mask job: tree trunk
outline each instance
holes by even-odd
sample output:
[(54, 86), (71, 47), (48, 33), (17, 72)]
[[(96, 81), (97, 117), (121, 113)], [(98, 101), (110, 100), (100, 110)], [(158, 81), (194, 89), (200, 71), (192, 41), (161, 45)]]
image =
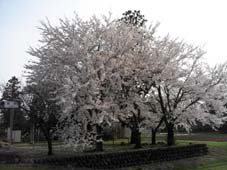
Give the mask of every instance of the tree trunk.
[(142, 147), (141, 142), (141, 134), (138, 128), (135, 130), (135, 147), (133, 148), (141, 148)]
[(174, 125), (172, 124), (168, 124), (167, 128), (168, 132), (167, 137), (167, 142), (168, 146), (171, 146), (175, 144), (174, 133)]
[(32, 123), (30, 130), (30, 143), (33, 144), (35, 143), (35, 137), (34, 139), (35, 131), (34, 123)]
[(100, 125), (96, 125), (97, 136), (96, 139), (96, 151), (99, 152), (103, 151), (103, 147), (102, 134), (102, 127)]
[(136, 132), (135, 128), (131, 128), (131, 135), (130, 140), (130, 144), (136, 144)]
[(53, 154), (52, 147), (52, 138), (50, 136), (47, 140), (48, 144), (48, 155), (52, 155)]
[(41, 130), (43, 133), (47, 142), (48, 146), (48, 155), (52, 155), (53, 154), (52, 141), (52, 133), (50, 133), (50, 130), (43, 126), (39, 127), (41, 128)]
[(156, 145), (156, 136), (157, 130), (153, 128), (151, 129), (152, 135), (151, 139), (152, 138), (151, 140), (153, 142), (150, 144), (155, 145)]

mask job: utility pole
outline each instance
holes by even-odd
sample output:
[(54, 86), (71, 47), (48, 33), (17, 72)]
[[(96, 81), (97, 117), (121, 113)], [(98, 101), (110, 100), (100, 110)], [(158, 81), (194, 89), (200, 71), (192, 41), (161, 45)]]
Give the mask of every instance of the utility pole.
[(8, 101), (4, 100), (4, 108), (10, 109), (10, 144), (13, 144), (13, 127), (14, 113), (14, 109), (18, 108), (18, 102), (16, 101)]
[(34, 137), (35, 133), (35, 127), (34, 122), (32, 119), (32, 123), (30, 131), (30, 143), (34, 145), (35, 141), (35, 135)]
[(13, 144), (13, 127), (14, 113), (14, 108), (10, 108), (10, 144)]

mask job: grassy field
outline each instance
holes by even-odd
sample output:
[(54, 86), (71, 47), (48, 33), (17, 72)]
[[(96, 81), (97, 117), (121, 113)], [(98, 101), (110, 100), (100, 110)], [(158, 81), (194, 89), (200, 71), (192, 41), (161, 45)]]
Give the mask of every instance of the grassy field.
[[(151, 164), (141, 166), (125, 168), (121, 169), (128, 170), (227, 170), (227, 134), (209, 133), (199, 133), (201, 134), (182, 135), (180, 134), (176, 135), (176, 144), (180, 145), (192, 143), (205, 143), (209, 146), (209, 151), (208, 155), (200, 157), (190, 158), (182, 160)], [(0, 170), (75, 170), (71, 167), (51, 166), (24, 164), (0, 164)], [(113, 141), (107, 141), (104, 146), (107, 151), (114, 150), (120, 150), (129, 149), (133, 147), (132, 145), (127, 145), (129, 140), (125, 139), (121, 139), (119, 140), (115, 140), (113, 146)], [(34, 148), (42, 148), (40, 153), (44, 155), (46, 154), (46, 150), (45, 143), (40, 143), (35, 145), (27, 144), (15, 144), (14, 147), (19, 150), (30, 151), (31, 153), (35, 151)], [(62, 152), (61, 143), (54, 143), (54, 148), (57, 153)], [(165, 141), (165, 135), (161, 134), (162, 135), (158, 135), (158, 140), (162, 142)], [(149, 143), (149, 138), (143, 138), (143, 143)], [(66, 150), (63, 152), (69, 154), (70, 152)], [(144, 145), (144, 147), (150, 147), (150, 145)]]
[[(200, 157), (187, 159), (178, 161), (174, 161), (173, 164), (175, 168), (173, 169), (178, 170), (184, 169), (199, 170), (216, 170), (227, 169), (227, 142), (220, 142), (208, 141), (204, 141), (202, 142), (207, 144), (209, 148), (209, 151), (208, 155)], [(178, 143), (189, 143), (187, 142), (194, 143), (202, 143), (198, 141), (179, 140)]]

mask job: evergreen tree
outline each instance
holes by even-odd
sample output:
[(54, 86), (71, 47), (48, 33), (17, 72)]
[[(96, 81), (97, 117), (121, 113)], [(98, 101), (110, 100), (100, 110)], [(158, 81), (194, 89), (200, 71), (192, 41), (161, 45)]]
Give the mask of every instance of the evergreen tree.
[(19, 100), (20, 90), (21, 86), (20, 88), (20, 83), (18, 79), (14, 76), (7, 82), (7, 83), (2, 96), (2, 99), (9, 100)]
[[(27, 129), (27, 123), (23, 112), (21, 108), (20, 107), (22, 101), (21, 101), (20, 97), (21, 91), (21, 87), (20, 82), (17, 77), (13, 76), (7, 83), (3, 91), (2, 97), (1, 100), (11, 101), (15, 101), (18, 102), (19, 106), (19, 108), (15, 109), (14, 116), (14, 123), (13, 121), (14, 126), (14, 130), (18, 129), (19, 130), (23, 130)], [(1, 127), (5, 128), (5, 129), (9, 127), (10, 123), (10, 109), (6, 108), (2, 108), (1, 110), (2, 114), (1, 121)]]
[(123, 15), (121, 19), (119, 20), (127, 24), (132, 24), (134, 26), (140, 27), (144, 26), (144, 25), (147, 21), (144, 16), (144, 14), (143, 16), (140, 12), (140, 10), (136, 10), (132, 11), (133, 10), (128, 10), (121, 15)]

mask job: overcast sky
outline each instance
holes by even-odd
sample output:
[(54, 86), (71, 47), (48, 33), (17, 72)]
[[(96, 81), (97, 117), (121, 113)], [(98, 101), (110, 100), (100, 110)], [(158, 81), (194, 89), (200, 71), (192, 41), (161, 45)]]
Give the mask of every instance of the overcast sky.
[(212, 65), (223, 62), (227, 59), (227, 9), (227, 0), (134, 0), (51, 0), (0, 0), (0, 83), (4, 83), (14, 75), (17, 76), (21, 79), (23, 72), (23, 68), (26, 63), (33, 58), (26, 53), (30, 45), (31, 46), (36, 46), (40, 37), (38, 28), (36, 27), (40, 25), (39, 22), (47, 17), (52, 23), (57, 23), (58, 18), (68, 17), (72, 17), (75, 11), (80, 17), (87, 18), (94, 14), (97, 15), (108, 14), (108, 10), (112, 12), (114, 17), (120, 17), (122, 13), (129, 9), (134, 10), (141, 10), (141, 12), (149, 21), (160, 22), (161, 24), (158, 30), (158, 34), (163, 35), (169, 34), (173, 37), (178, 37), (179, 39), (183, 39), (190, 43), (203, 47), (207, 52), (205, 56), (210, 64)]

